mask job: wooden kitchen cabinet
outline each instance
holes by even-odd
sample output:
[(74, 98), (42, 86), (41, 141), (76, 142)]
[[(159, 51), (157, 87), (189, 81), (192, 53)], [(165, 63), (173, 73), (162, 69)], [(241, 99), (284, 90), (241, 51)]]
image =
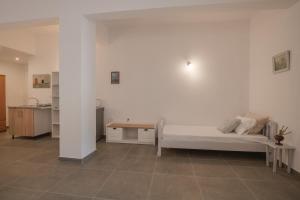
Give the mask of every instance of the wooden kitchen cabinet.
[(32, 137), (51, 132), (51, 110), (49, 109), (26, 108), (18, 107), (10, 107), (9, 110), (9, 132), (13, 137), (16, 136), (23, 136)]
[(10, 127), (9, 131), (11, 135), (16, 136), (14, 135), (23, 136), (34, 136), (33, 129), (33, 109), (9, 109), (9, 121)]

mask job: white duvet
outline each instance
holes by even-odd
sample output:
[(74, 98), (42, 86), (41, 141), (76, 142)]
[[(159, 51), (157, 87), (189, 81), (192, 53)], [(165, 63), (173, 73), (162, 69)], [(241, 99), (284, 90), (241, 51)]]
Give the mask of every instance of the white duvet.
[(170, 125), (165, 125), (163, 129), (163, 138), (167, 140), (194, 141), (196, 140), (201, 141), (208, 141), (232, 143), (233, 142), (243, 143), (244, 142), (248, 143), (251, 142), (264, 142), (268, 140), (269, 139), (265, 136), (261, 135), (240, 135), (236, 133), (227, 133), (225, 134), (220, 131), (215, 127), (195, 126)]

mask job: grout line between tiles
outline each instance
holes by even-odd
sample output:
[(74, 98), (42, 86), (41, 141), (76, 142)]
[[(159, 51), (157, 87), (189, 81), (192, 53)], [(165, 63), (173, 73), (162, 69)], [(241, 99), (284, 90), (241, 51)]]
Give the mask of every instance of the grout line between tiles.
[(205, 198), (204, 191), (202, 189), (198, 179), (200, 178), (196, 175), (196, 172), (194, 164), (192, 160), (192, 158), (190, 154), (188, 154), (189, 156), (189, 160), (192, 166), (193, 176), (195, 180), (198, 187), (201, 198), (201, 199), (205, 200)]
[(244, 180), (242, 179), (241, 178), (239, 175), (234, 169), (228, 162), (227, 160), (226, 163), (230, 168), (236, 176), (237, 178), (243, 185), (246, 189), (252, 196), (252, 198), (253, 196), (255, 200), (259, 200), (257, 196), (255, 194), (251, 189), (249, 186), (248, 188), (248, 186)]
[[(111, 173), (101, 185), (97, 191), (96, 190), (95, 196), (92, 197), (96, 199), (99, 193), (100, 193), (104, 186), (113, 175), (117, 170), (116, 168), (118, 167), (115, 167), (111, 172)], [(132, 147), (133, 146), (130, 146), (127, 151), (124, 155), (123, 158), (120, 159), (119, 164), (124, 160), (125, 160), (125, 159), (129, 153)]]
[(154, 172), (156, 168), (157, 162), (157, 156), (155, 159), (155, 163), (152, 171), (151, 178), (147, 194), (146, 199), (147, 200), (149, 200), (151, 195), (151, 190), (153, 183), (154, 176)]

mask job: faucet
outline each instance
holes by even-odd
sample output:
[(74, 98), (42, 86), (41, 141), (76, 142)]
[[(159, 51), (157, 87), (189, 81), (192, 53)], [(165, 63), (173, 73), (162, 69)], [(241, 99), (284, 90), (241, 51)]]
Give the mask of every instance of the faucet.
[(36, 105), (38, 108), (39, 104), (39, 99), (35, 97), (28, 97), (28, 99), (32, 99), (36, 101)]

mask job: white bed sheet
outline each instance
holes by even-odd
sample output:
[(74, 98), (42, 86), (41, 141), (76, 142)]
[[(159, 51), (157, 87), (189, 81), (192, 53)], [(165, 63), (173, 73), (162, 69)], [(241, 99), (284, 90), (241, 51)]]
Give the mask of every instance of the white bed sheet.
[(254, 142), (255, 143), (264, 142), (268, 140), (269, 139), (265, 136), (261, 135), (241, 135), (234, 133), (227, 133), (225, 134), (220, 131), (215, 127), (195, 126), (170, 125), (165, 125), (163, 129), (163, 138), (164, 140), (187, 141), (209, 141), (227, 143), (250, 143)]

